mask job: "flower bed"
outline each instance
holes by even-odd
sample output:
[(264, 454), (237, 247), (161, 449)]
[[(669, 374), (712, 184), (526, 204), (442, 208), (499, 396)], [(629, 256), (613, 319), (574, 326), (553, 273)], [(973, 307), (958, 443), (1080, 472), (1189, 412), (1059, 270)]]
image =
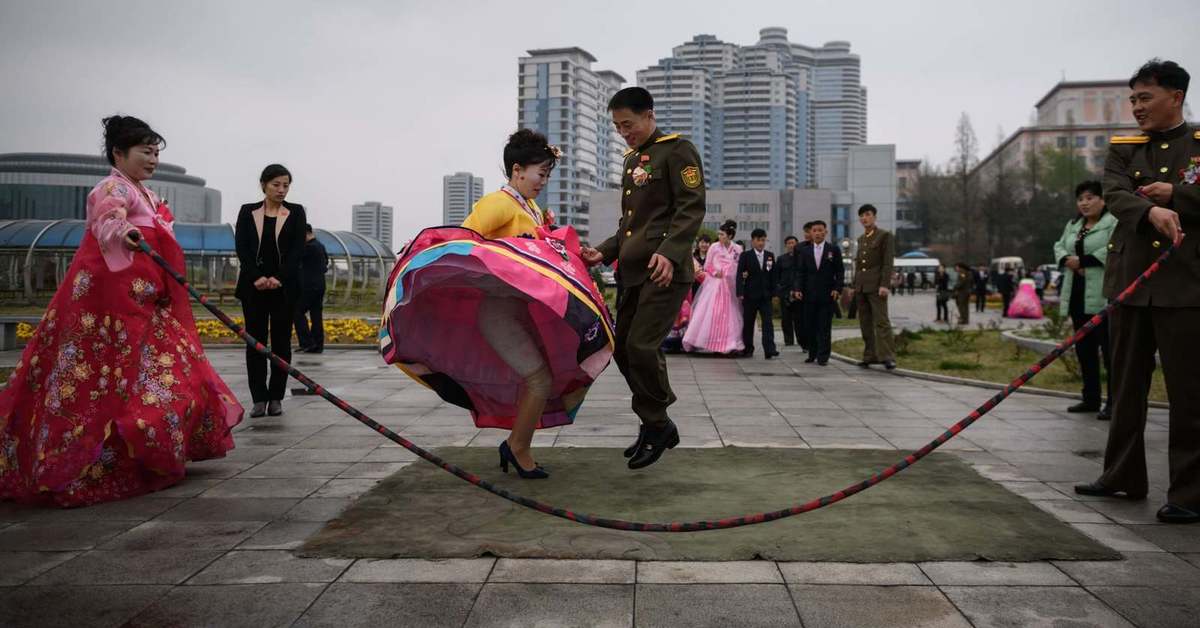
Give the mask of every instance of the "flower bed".
[[(377, 334), (376, 326), (360, 318), (341, 318), (324, 320), (325, 340), (326, 344), (374, 344)], [(220, 321), (213, 319), (196, 320), (196, 328), (201, 340), (204, 344), (236, 344), (242, 341)], [(19, 323), (17, 329), (17, 338), (21, 341), (27, 341), (32, 337), (35, 327), (27, 323)], [(244, 320), (240, 317), (233, 319), (238, 324), (244, 324)]]

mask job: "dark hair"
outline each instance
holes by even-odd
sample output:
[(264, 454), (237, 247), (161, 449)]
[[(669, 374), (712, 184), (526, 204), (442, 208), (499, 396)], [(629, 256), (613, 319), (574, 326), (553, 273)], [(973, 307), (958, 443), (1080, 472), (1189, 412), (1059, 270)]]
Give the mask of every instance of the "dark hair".
[(263, 185), (276, 178), (282, 176), (287, 176), (289, 179), (289, 184), (293, 179), (292, 175), (288, 169), (282, 165), (278, 164), (270, 164), (264, 168), (260, 176), (260, 184)]
[(858, 210), (857, 215), (861, 216), (868, 212), (877, 215), (877, 209), (871, 204), (863, 204)]
[(1078, 199), (1084, 192), (1089, 192), (1098, 197), (1103, 197), (1102, 185), (1099, 181), (1093, 180), (1087, 180), (1078, 184), (1075, 188), (1075, 198)]
[(540, 133), (530, 129), (522, 128), (511, 134), (503, 151), (503, 158), (505, 170), (504, 176), (506, 180), (511, 177), (514, 165), (526, 166), (548, 162), (551, 169), (556, 166), (558, 158), (550, 146), (546, 137)]
[(709, 235), (705, 234), (700, 234), (697, 239), (697, 242), (707, 242), (711, 244), (712, 239)]
[(719, 230), (727, 235), (731, 240), (736, 236), (737, 228), (737, 223), (733, 220), (727, 220), (720, 226)]
[(822, 220), (817, 220), (810, 223), (809, 223), (811, 228), (812, 227), (820, 226), (827, 229), (827, 224)]
[(101, 119), (104, 129), (104, 155), (110, 164), (115, 166), (113, 151), (118, 150), (124, 153), (135, 146), (146, 145), (156, 146), (161, 149), (165, 148), (166, 142), (162, 136), (149, 127), (147, 123), (135, 117), (129, 116), (115, 115)]
[(311, 233), (313, 232), (313, 228), (311, 224), (306, 223), (305, 228), (306, 226), (306, 231), (307, 233)]
[(967, 263), (963, 262), (960, 262), (956, 263), (956, 268), (960, 268), (968, 270), (968, 271), (972, 269), (970, 267)]
[(798, 243), (798, 239), (796, 236), (792, 235), (787, 235), (789, 236), (785, 237), (784, 241), (785, 245), (788, 241), (797, 241)]
[(608, 111), (614, 111), (620, 109), (628, 109), (637, 115), (645, 112), (645, 111), (654, 109), (654, 101), (649, 91), (641, 87), (634, 86), (620, 89), (609, 101), (607, 107)]
[(803, 226), (803, 230), (806, 231), (812, 230), (811, 229), (814, 223), (812, 221), (806, 222)]
[(766, 238), (767, 236), (766, 231), (760, 228), (755, 228), (751, 233), (751, 239)]
[(1132, 89), (1136, 83), (1154, 84), (1167, 89), (1176, 89), (1182, 91), (1186, 95), (1190, 80), (1189, 73), (1173, 61), (1155, 58), (1142, 65), (1129, 81), (1129, 87)]

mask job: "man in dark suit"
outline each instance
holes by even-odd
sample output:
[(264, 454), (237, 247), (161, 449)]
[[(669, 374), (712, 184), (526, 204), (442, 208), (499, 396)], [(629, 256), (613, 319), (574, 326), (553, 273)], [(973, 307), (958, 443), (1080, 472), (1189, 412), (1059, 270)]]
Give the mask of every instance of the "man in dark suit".
[(974, 273), (974, 291), (976, 298), (976, 306), (975, 308), (977, 312), (984, 312), (986, 308), (986, 303), (988, 292), (988, 285), (989, 276), (986, 267), (980, 266)]
[(805, 331), (803, 324), (802, 305), (798, 299), (794, 299), (792, 295), (797, 279), (798, 266), (800, 262), (799, 252), (800, 248), (798, 239), (794, 236), (786, 236), (785, 241), (786, 252), (779, 257), (777, 266), (779, 270), (777, 277), (778, 283), (777, 293), (780, 299), (781, 311), (781, 324), (783, 331), (785, 347), (798, 343), (802, 350), (807, 350)]
[(738, 262), (736, 292), (743, 305), (743, 340), (745, 347), (744, 355), (749, 356), (754, 354), (753, 332), (756, 318), (761, 316), (762, 338), (765, 359), (770, 359), (778, 355), (774, 342), (773, 315), (773, 298), (777, 284), (778, 269), (775, 264), (775, 257), (773, 253), (765, 250), (766, 232), (762, 229), (754, 229), (751, 234), (751, 249), (743, 252)]
[(1175, 62), (1154, 60), (1142, 66), (1130, 81), (1132, 112), (1143, 135), (1112, 138), (1106, 161), (1103, 188), (1106, 206), (1119, 221), (1110, 239), (1102, 294), (1112, 300), (1149, 267), (1167, 246), (1189, 234), (1156, 273), (1111, 314), (1113, 413), (1102, 474), (1095, 482), (1074, 487), (1082, 495), (1144, 499), (1149, 490), (1145, 444), (1147, 402), (1157, 350), (1169, 396), (1168, 475), (1166, 502), (1156, 515), (1163, 523), (1200, 523), (1200, 372), (1193, 363), (1200, 350), (1200, 257), (1195, 239), (1200, 232), (1200, 132), (1185, 121), (1184, 104), (1190, 76)]
[(1007, 317), (1009, 307), (1014, 297), (1017, 285), (1017, 281), (1013, 270), (1002, 270), (998, 277), (997, 284), (997, 289), (1002, 298), (1002, 317)]
[[(324, 246), (316, 237), (309, 223), (306, 227), (306, 240), (300, 261), (300, 293), (295, 318), (295, 328), (301, 351), (307, 353), (322, 353), (324, 342), (323, 317), (323, 301), (326, 289), (325, 278), (328, 267), (328, 256)], [(311, 316), (311, 328), (305, 315)]]
[(809, 353), (806, 363), (816, 363), (822, 366), (827, 365), (831, 351), (831, 333), (833, 313), (844, 284), (844, 266), (840, 249), (834, 244), (825, 242), (827, 227), (825, 221), (815, 221), (812, 225), (812, 243), (800, 250), (800, 264), (794, 291), (805, 307), (804, 320), (808, 328), (806, 334), (809, 344)]

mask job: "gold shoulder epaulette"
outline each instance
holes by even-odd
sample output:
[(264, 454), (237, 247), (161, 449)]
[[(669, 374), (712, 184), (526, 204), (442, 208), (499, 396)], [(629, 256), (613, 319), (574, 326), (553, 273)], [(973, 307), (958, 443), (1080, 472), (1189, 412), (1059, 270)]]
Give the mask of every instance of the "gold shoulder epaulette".
[(1148, 143), (1150, 139), (1149, 136), (1142, 135), (1140, 136), (1115, 136), (1111, 137), (1110, 142), (1112, 144), (1143, 144)]
[(1195, 139), (1200, 140), (1200, 131), (1196, 131), (1193, 136), (1194, 138)]
[(680, 138), (680, 134), (676, 133), (677, 134), (673, 134), (665, 135), (657, 139), (654, 143), (661, 143), (675, 140)]
[(624, 157), (626, 157), (635, 151), (633, 148), (629, 148), (624, 151), (623, 156)]

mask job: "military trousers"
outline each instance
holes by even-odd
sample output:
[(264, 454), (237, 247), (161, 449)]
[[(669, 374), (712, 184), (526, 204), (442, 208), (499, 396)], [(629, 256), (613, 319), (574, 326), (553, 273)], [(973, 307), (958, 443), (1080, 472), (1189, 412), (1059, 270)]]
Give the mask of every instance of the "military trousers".
[(856, 290), (855, 297), (862, 336), (864, 341), (864, 349), (863, 360), (867, 362), (879, 362), (894, 361), (893, 335), (888, 312), (888, 299), (879, 295), (878, 291)]
[(1200, 349), (1200, 308), (1134, 307), (1121, 305), (1111, 315), (1112, 370), (1109, 381), (1113, 392), (1111, 422), (1100, 483), (1111, 489), (1124, 491), (1131, 495), (1140, 495), (1149, 492), (1144, 431), (1147, 418), (1148, 398), (1157, 350), (1162, 366), (1169, 400), (1168, 459), (1169, 481), (1167, 502), (1200, 511), (1200, 372), (1192, 362)]
[(614, 358), (632, 393), (632, 409), (647, 427), (656, 427), (668, 421), (666, 409), (677, 400), (670, 386), (665, 358), (661, 347), (691, 287), (691, 283), (673, 283), (664, 289), (648, 281), (640, 285), (620, 289), (617, 307)]

